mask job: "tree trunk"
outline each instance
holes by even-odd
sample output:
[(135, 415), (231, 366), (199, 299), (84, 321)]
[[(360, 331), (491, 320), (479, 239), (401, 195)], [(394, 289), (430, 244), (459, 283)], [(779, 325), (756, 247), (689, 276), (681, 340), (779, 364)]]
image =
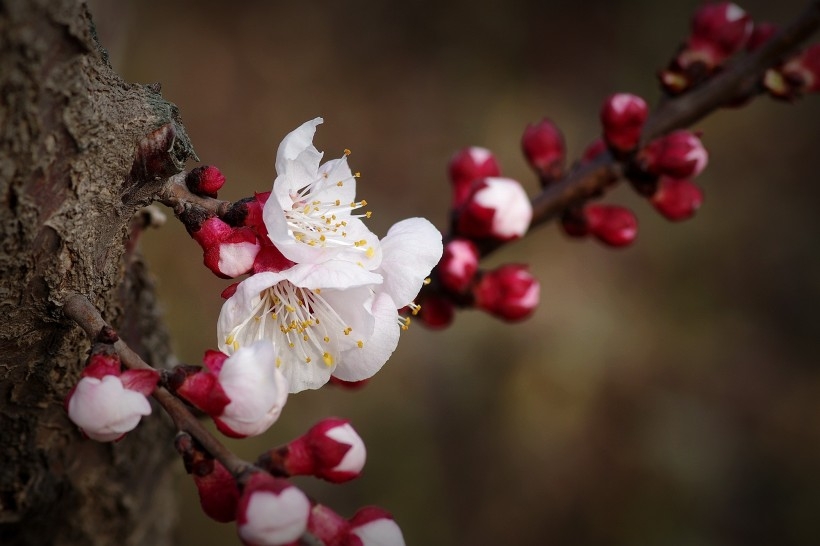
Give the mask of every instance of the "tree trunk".
[(108, 64), (106, 52), (97, 44), (93, 24), (84, 5), (74, 0), (0, 0), (0, 246), (0, 384), (0, 544), (169, 544), (174, 512), (169, 480), (171, 427), (157, 412), (119, 443), (103, 444), (84, 439), (63, 411), (63, 399), (77, 380), (90, 344), (80, 329), (63, 318), (59, 302), (72, 290), (86, 295), (127, 342), (151, 364), (161, 368), (169, 357), (167, 333), (157, 316), (153, 286), (133, 245), (135, 219), (165, 178), (180, 171), (193, 152), (174, 106), (161, 98), (158, 87), (124, 83)]

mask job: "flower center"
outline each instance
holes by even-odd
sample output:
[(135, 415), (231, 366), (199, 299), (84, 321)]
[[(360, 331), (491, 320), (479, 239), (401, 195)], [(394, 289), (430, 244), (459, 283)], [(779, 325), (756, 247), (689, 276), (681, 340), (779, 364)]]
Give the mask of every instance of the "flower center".
[(258, 301), (245, 321), (236, 326), (227, 336), (225, 342), (235, 350), (261, 339), (268, 339), (275, 342), (279, 351), (276, 362), (277, 367), (287, 363), (301, 363), (322, 362), (329, 367), (337, 363), (341, 352), (353, 347), (363, 347), (363, 341), (353, 339), (352, 330), (322, 296), (320, 289), (312, 290), (295, 286), (289, 281), (282, 281), (261, 292)]
[(360, 174), (356, 173), (350, 177), (333, 182), (328, 172), (319, 173), (318, 179), (290, 194), (292, 202), (291, 209), (284, 211), (288, 227), (296, 240), (310, 246), (329, 247), (352, 247), (361, 249), (369, 258), (375, 251), (363, 240), (354, 240), (348, 232), (348, 220), (352, 218), (371, 217), (370, 211), (354, 215), (350, 213), (355, 210), (368, 205), (366, 200), (347, 202), (343, 202), (338, 198), (335, 189), (358, 178)]

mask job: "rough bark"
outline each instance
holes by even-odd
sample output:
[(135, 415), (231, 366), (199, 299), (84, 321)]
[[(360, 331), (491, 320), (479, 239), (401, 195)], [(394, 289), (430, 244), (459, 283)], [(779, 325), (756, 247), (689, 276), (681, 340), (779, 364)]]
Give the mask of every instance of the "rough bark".
[(0, 0), (0, 281), (0, 497), (0, 544), (169, 544), (173, 512), (169, 488), (170, 428), (156, 413), (118, 444), (101, 444), (83, 439), (67, 418), (61, 404), (80, 372), (90, 343), (80, 329), (63, 318), (59, 304), (67, 291), (77, 291), (89, 297), (132, 347), (154, 366), (162, 366), (168, 354), (167, 334), (157, 316), (153, 286), (128, 236), (135, 213), (150, 201), (163, 179), (180, 171), (193, 152), (174, 106), (160, 97), (158, 86), (127, 84), (110, 68), (105, 51), (97, 44), (92, 23), (85, 6), (74, 0)]

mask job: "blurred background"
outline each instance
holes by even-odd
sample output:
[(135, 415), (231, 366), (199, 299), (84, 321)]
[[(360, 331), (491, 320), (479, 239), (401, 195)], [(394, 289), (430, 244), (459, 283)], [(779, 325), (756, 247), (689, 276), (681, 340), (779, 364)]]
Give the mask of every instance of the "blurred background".
[[(329, 414), (351, 419), (370, 450), (364, 475), (353, 483), (335, 486), (299, 479), (298, 486), (347, 517), (367, 503), (393, 512), (409, 545), (820, 545), (820, 366), (817, 310), (820, 303), (820, 147), (820, 100), (815, 95), (792, 106), (762, 98), (742, 109), (721, 111), (698, 125), (712, 158), (701, 179), (707, 201), (695, 219), (678, 225), (668, 223), (623, 186), (607, 200), (634, 207), (640, 219), (640, 237), (632, 248), (612, 251), (592, 241), (569, 241), (551, 223), (491, 257), (487, 265), (527, 261), (542, 283), (542, 306), (528, 322), (508, 326), (478, 312), (462, 312), (452, 327), (439, 333), (412, 326), (389, 363), (364, 390), (352, 392), (331, 388), (292, 396), (278, 424), (261, 439), (230, 444), (247, 458), (298, 435)], [(309, 118), (324, 116), (315, 144), (332, 159), (350, 147), (352, 168), (362, 172), (358, 191), (375, 214), (369, 226), (381, 235), (398, 219), (422, 214), (445, 230), (449, 195), (445, 171), (449, 155), (465, 145), (487, 146), (497, 154), (506, 175), (520, 180), (531, 194), (538, 190), (518, 148), (526, 124), (550, 116), (565, 132), (571, 160), (599, 133), (597, 111), (606, 94), (630, 91), (655, 102), (659, 95), (654, 74), (674, 53), (698, 2), (493, 0), (436, 2), (432, 0), (316, 2), (165, 0), (118, 2), (95, 1), (90, 6), (115, 69), (129, 82), (161, 82), (163, 95), (178, 106), (202, 162), (217, 165), (229, 179), (220, 197), (232, 200), (271, 188), (276, 148), (284, 135)], [(215, 323), (226, 284), (201, 266), (202, 254), (176, 221), (144, 236), (143, 249), (156, 276), (179, 358), (198, 364), (204, 350), (215, 346)], [(179, 464), (179, 545), (239, 544), (233, 526), (214, 523), (200, 513), (193, 485)], [(805, 2), (755, 0), (741, 3), (755, 19), (786, 22)]]

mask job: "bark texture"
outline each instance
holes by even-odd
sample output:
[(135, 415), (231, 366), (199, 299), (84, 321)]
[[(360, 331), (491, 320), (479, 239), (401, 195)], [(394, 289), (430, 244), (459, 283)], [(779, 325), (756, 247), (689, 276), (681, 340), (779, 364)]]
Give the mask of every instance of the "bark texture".
[(174, 106), (160, 96), (158, 86), (124, 83), (110, 67), (105, 51), (97, 44), (91, 19), (84, 5), (74, 0), (0, 0), (0, 283), (0, 504), (0, 544), (169, 544), (173, 513), (168, 477), (172, 430), (156, 412), (118, 444), (101, 444), (83, 439), (67, 418), (61, 403), (76, 381), (90, 345), (80, 329), (63, 318), (59, 304), (68, 290), (86, 294), (123, 338), (151, 364), (161, 368), (169, 353), (166, 333), (157, 316), (153, 287), (128, 234), (137, 212), (149, 202), (163, 180), (180, 171), (193, 152)]

